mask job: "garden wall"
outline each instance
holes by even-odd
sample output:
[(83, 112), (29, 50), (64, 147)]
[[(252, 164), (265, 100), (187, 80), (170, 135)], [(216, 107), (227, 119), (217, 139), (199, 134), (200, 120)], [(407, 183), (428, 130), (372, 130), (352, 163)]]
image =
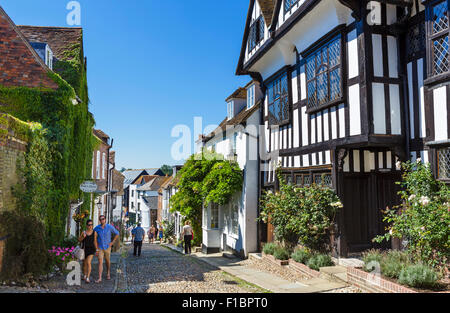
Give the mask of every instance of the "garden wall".
[(360, 288), (366, 292), (375, 293), (416, 293), (416, 291), (401, 285), (397, 284), (385, 279), (363, 271), (359, 269), (351, 267), (347, 267), (347, 271), (348, 283)]

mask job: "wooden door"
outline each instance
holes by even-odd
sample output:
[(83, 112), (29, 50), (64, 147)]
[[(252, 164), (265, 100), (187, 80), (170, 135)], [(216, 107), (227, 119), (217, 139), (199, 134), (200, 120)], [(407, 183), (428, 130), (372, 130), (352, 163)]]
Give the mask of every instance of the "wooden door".
[(344, 207), (343, 211), (344, 219), (344, 232), (349, 252), (358, 252), (373, 248), (389, 248), (390, 243), (377, 244), (371, 241), (377, 236), (386, 232), (386, 226), (383, 222), (383, 215), (382, 211), (399, 203), (399, 198), (397, 194), (399, 187), (394, 183), (400, 179), (399, 175), (382, 173), (350, 174), (344, 175), (343, 184), (343, 192), (342, 196)]

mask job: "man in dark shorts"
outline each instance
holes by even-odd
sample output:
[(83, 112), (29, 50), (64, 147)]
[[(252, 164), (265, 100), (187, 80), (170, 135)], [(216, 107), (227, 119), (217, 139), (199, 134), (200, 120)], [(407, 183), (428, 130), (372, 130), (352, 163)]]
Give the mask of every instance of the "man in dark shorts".
[(132, 230), (132, 240), (134, 244), (134, 256), (138, 255), (140, 258), (141, 254), (142, 244), (145, 237), (145, 230), (142, 228), (140, 223), (138, 223), (137, 227)]

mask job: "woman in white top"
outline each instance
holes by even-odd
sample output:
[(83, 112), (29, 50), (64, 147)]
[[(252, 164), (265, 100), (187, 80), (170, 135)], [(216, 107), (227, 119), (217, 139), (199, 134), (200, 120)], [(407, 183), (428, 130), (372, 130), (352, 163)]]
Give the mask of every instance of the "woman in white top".
[(191, 241), (193, 237), (193, 230), (191, 226), (189, 221), (187, 221), (186, 220), (185, 225), (183, 228), (182, 235), (184, 236), (185, 254), (191, 254)]

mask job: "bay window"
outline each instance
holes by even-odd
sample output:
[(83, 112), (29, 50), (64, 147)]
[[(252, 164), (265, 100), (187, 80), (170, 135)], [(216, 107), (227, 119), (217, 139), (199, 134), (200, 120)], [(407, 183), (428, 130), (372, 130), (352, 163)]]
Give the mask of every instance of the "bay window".
[(306, 62), (305, 67), (307, 83), (307, 107), (309, 111), (320, 109), (329, 105), (336, 104), (343, 99), (342, 70), (342, 59), (341, 61), (342, 50), (341, 35), (337, 35), (325, 44), (316, 49), (306, 57)]
[(285, 72), (268, 84), (268, 100), (269, 122), (272, 125), (281, 125), (289, 122), (290, 112), (289, 100), (288, 79), (287, 73)]
[(430, 83), (434, 82), (439, 83), (441, 78), (448, 77), (450, 68), (449, 59), (449, 35), (450, 31), (449, 18), (449, 0), (430, 1), (427, 6), (427, 28), (428, 50), (428, 55), (429, 59), (428, 66), (428, 78), (425, 83)]

